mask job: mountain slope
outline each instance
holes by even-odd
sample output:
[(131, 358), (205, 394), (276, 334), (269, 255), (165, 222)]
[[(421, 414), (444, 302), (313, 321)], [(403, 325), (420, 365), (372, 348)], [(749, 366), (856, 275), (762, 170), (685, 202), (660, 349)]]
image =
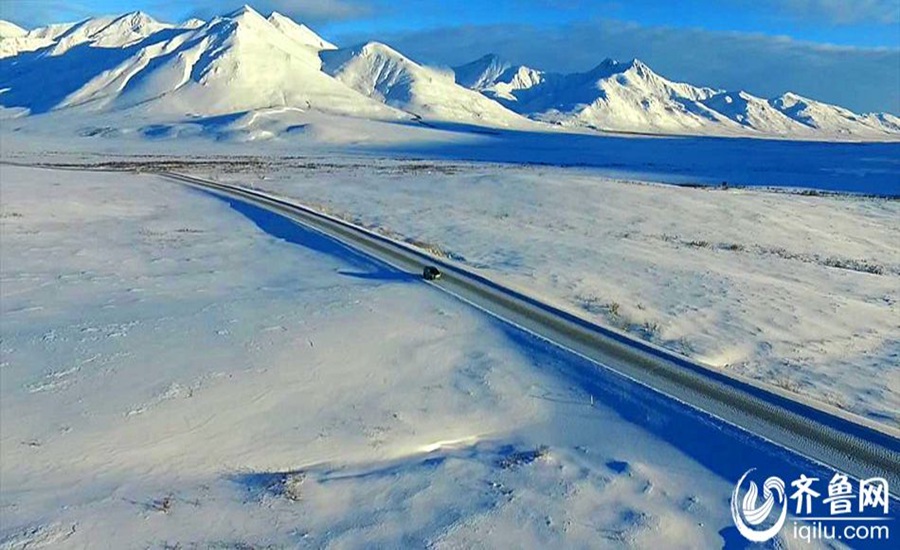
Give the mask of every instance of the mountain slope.
[(312, 47), (318, 51), (338, 49), (335, 45), (323, 39), (305, 25), (297, 23), (291, 19), (277, 12), (273, 12), (268, 19), (273, 26), (298, 43), (302, 45)]
[(527, 124), (526, 120), (515, 113), (477, 92), (456, 84), (452, 76), (418, 64), (386, 45), (374, 41), (352, 48), (321, 52), (324, 70), (357, 91), (397, 108), (405, 110), (423, 118), (446, 121), (485, 124), (507, 127)]
[(525, 66), (514, 66), (502, 60), (494, 54), (489, 54), (473, 62), (453, 69), (457, 83), (481, 92), (489, 97), (509, 102), (513, 102), (518, 100), (514, 92), (535, 87), (542, 83), (549, 78), (556, 78), (560, 75), (553, 75)]
[(501, 79), (503, 75), (512, 65), (504, 61), (495, 54), (488, 54), (481, 58), (465, 65), (453, 68), (456, 83), (466, 87), (477, 90), (483, 90), (489, 87)]

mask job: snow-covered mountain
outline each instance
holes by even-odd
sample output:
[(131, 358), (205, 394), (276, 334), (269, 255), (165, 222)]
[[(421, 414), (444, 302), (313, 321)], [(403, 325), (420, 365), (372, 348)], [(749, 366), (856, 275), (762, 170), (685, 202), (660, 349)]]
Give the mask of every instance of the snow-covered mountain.
[(321, 52), (325, 71), (350, 87), (368, 96), (425, 119), (459, 122), (476, 122), (483, 125), (508, 127), (527, 123), (522, 117), (483, 95), (457, 84), (451, 74), (421, 65), (407, 58), (385, 44), (370, 42), (357, 47)]
[(660, 76), (639, 60), (622, 63), (608, 59), (588, 72), (567, 74), (548, 73), (525, 66), (513, 66), (493, 55), (489, 55), (455, 69), (457, 82), (479, 91), (519, 113), (534, 119), (566, 126), (576, 126), (615, 131), (734, 135), (765, 135), (808, 138), (829, 137), (885, 138), (898, 134), (897, 117), (887, 114), (858, 115), (840, 107), (810, 100), (790, 93), (769, 100), (756, 97), (744, 91), (732, 92), (674, 82)]
[(392, 121), (444, 122), (500, 128), (558, 131), (591, 129), (651, 133), (774, 136), (808, 139), (900, 139), (900, 118), (886, 113), (859, 115), (842, 108), (790, 94), (768, 100), (740, 91), (732, 92), (670, 81), (636, 60), (625, 63), (609, 60), (584, 73), (562, 74), (509, 64), (492, 54), (450, 71), (426, 66), (377, 41), (341, 49), (306, 26), (276, 12), (266, 18), (248, 6), (208, 21), (193, 19), (177, 25), (160, 22), (140, 12), (25, 30), (11, 23), (0, 22), (0, 118), (76, 113), (72, 120), (88, 120), (103, 115), (106, 125), (122, 125), (139, 118), (145, 126), (203, 125), (206, 119), (251, 132), (266, 119), (269, 129), (256, 135), (277, 135), (305, 125), (304, 112)]
[(320, 70), (319, 50), (329, 44), (310, 31), (277, 14), (268, 19), (247, 7), (200, 25), (194, 24), (178, 27), (162, 25), (141, 14), (110, 20), (105, 19), (89, 20), (65, 29), (43, 29), (31, 32), (56, 38), (54, 43), (36, 52), (21, 54), (5, 60), (9, 70), (2, 71), (0, 87), (9, 89), (0, 98), (3, 107), (23, 107), (34, 113), (77, 107), (94, 111), (126, 110), (136, 108), (165, 115), (222, 115), (276, 107), (288, 107), (379, 118), (396, 119), (408, 116), (354, 91)]
[(473, 89), (480, 90), (484, 90), (496, 83), (504, 80), (504, 73), (511, 68), (511, 64), (504, 61), (495, 54), (489, 54), (468, 64), (454, 68), (454, 74), (456, 82), (461, 85)]
[[(99, 17), (71, 24), (58, 24), (18, 33), (14, 27), (11, 31), (4, 30), (11, 23), (3, 22), (3, 29), (0, 33), (0, 49), (3, 57), (31, 51), (51, 46), (47, 54), (52, 56), (59, 55), (80, 44), (89, 43), (97, 47), (112, 48), (123, 48), (141, 41), (157, 32), (174, 26), (158, 22), (144, 12), (134, 12), (116, 17)], [(7, 32), (12, 32), (11, 41), (7, 37)]]
[(791, 93), (787, 93), (779, 97), (773, 99), (769, 102), (772, 106), (792, 119), (815, 129), (828, 130), (834, 130), (844, 133), (853, 133), (860, 124), (870, 127), (879, 128), (889, 132), (900, 132), (900, 118), (887, 113), (874, 113), (863, 115), (859, 115), (841, 107), (816, 101)]

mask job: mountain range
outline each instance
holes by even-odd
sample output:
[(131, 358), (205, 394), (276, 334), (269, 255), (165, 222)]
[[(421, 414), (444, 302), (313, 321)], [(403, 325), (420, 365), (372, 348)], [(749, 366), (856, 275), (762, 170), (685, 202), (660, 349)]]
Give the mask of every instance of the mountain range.
[(843, 108), (789, 93), (770, 99), (763, 99), (743, 91), (734, 92), (669, 81), (637, 59), (624, 63), (608, 58), (591, 70), (583, 73), (562, 74), (546, 72), (525, 66), (512, 66), (491, 54), (454, 69), (458, 83), (480, 91), (512, 110), (533, 119), (562, 125), (621, 131), (660, 133), (682, 133), (761, 134), (777, 136), (812, 136), (816, 135), (873, 137), (900, 133), (900, 118), (884, 113), (860, 115)]
[(637, 60), (622, 62), (606, 59), (587, 72), (566, 74), (513, 65), (492, 54), (453, 69), (424, 66), (383, 43), (371, 42), (341, 49), (306, 26), (276, 12), (266, 18), (248, 6), (205, 22), (195, 19), (176, 25), (159, 22), (141, 12), (26, 30), (0, 20), (0, 119), (24, 119), (73, 113), (82, 118), (102, 115), (127, 121), (134, 116), (169, 124), (191, 121), (224, 121), (232, 128), (256, 138), (269, 137), (302, 126), (283, 123), (313, 113), (426, 125), (446, 123), (535, 131), (602, 131), (668, 134), (774, 137), (825, 140), (900, 140), (900, 117), (885, 113), (862, 114), (790, 93), (766, 100), (743, 91), (729, 91), (670, 81)]

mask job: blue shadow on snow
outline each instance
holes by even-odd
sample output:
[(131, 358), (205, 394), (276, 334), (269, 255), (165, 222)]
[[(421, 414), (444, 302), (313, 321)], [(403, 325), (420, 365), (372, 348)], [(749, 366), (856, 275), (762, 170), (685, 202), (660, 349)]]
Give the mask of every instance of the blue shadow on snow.
[(274, 237), (335, 258), (350, 265), (352, 270), (338, 270), (340, 274), (349, 277), (368, 280), (400, 282), (409, 282), (418, 280), (417, 276), (397, 269), (390, 265), (360, 253), (338, 241), (271, 211), (244, 201), (206, 190), (197, 191), (225, 202), (234, 210), (253, 222), (259, 229)]
[[(632, 381), (608, 369), (599, 367), (593, 362), (559, 348), (531, 334), (492, 317), (497, 327), (541, 369), (551, 369), (593, 398), (598, 405), (612, 409), (623, 419), (638, 426), (667, 443), (726, 481), (736, 483), (747, 470), (756, 467), (758, 476), (776, 475), (784, 480), (789, 494), (793, 491), (789, 484), (802, 474), (819, 479), (816, 488), (824, 494), (835, 471), (795, 453)], [(733, 526), (720, 531), (726, 549), (746, 548), (751, 546)], [(607, 465), (620, 474), (629, 468), (628, 463), (614, 458)], [(900, 518), (900, 501), (890, 499), (890, 518)], [(828, 507), (814, 500), (814, 516), (829, 516)], [(894, 548), (888, 541), (868, 540), (866, 548)], [(790, 516), (781, 533), (789, 538), (793, 529)], [(721, 505), (726, 511), (730, 504), (730, 494), (723, 495)], [(776, 548), (778, 544), (774, 538), (769, 544), (755, 547)]]

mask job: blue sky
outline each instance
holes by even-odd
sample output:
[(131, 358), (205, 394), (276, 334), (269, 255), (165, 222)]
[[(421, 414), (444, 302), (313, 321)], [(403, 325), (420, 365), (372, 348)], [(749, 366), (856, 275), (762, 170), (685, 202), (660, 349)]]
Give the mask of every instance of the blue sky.
[[(766, 97), (789, 90), (863, 111), (884, 110), (900, 114), (900, 0), (627, 0), (611, 1), (563, 0), (261, 0), (250, 3), (261, 12), (277, 10), (308, 23), (326, 38), (343, 45), (370, 39), (384, 40), (418, 61), (453, 66), (490, 52), (500, 54), (511, 61), (558, 71), (587, 70), (607, 57), (626, 59), (638, 56), (665, 77), (718, 87), (741, 88)], [(142, 10), (162, 20), (177, 21), (192, 16), (209, 17), (245, 3), (227, 0), (1, 0), (0, 16), (26, 26), (79, 19), (92, 15)]]

